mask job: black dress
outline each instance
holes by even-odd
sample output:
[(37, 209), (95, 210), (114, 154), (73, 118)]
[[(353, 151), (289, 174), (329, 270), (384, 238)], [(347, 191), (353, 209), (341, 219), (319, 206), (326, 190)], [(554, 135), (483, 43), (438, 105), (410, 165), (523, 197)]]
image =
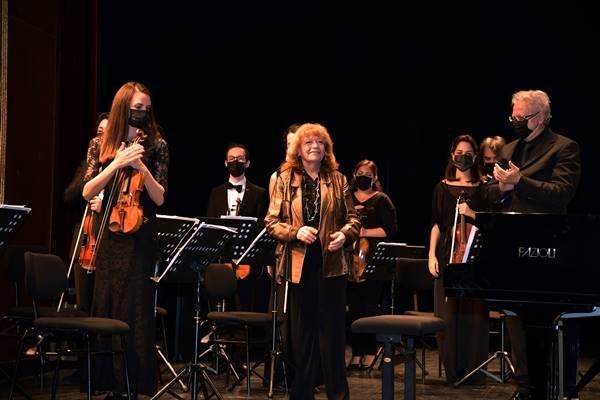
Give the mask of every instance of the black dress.
[[(434, 313), (446, 322), (447, 328), (445, 332), (438, 336), (438, 343), (448, 383), (455, 383), (488, 358), (489, 346), (489, 312), (484, 300), (459, 297), (445, 297), (442, 279), (435, 279), (435, 300)], [(485, 203), (480, 186), (452, 186), (442, 181), (434, 187), (432, 210), (432, 226), (437, 223), (441, 234), (436, 250), (436, 254), (442, 275), (450, 257), (452, 234), (457, 199), (463, 191), (471, 209), (482, 212), (485, 208)], [(480, 373), (472, 376), (466, 383), (478, 384), (485, 382), (485, 375)], [(475, 223), (468, 216), (466, 223)]]
[[(157, 234), (155, 224), (156, 206), (144, 189), (140, 199), (144, 214), (144, 222), (138, 231), (129, 235), (114, 233), (105, 228), (98, 251), (96, 262), (96, 276), (91, 311), (92, 316), (119, 319), (129, 324), (130, 332), (127, 338), (127, 358), (132, 388), (135, 393), (151, 395), (156, 391), (155, 328), (154, 305), (154, 288), (149, 278), (153, 274), (157, 251)], [(101, 356), (96, 358), (93, 368), (95, 376), (95, 390), (111, 390), (117, 392), (126, 392), (123, 366), (118, 357)], [(169, 155), (167, 143), (159, 138), (153, 146), (146, 146), (144, 162), (156, 180), (167, 190)], [(100, 139), (97, 137), (91, 140), (88, 150), (87, 160), (88, 166), (84, 181), (88, 181), (98, 174), (100, 165), (99, 159)], [(112, 209), (106, 205), (112, 184), (112, 179), (105, 188), (103, 211)], [(120, 348), (120, 343), (113, 343), (113, 347)]]
[[(361, 219), (362, 227), (366, 229), (383, 228), (387, 237), (378, 238), (374, 237), (368, 238), (369, 244), (366, 258), (369, 258), (379, 242), (394, 237), (397, 232), (397, 220), (395, 207), (387, 195), (382, 192), (377, 192), (362, 203), (353, 193), (353, 202)], [(347, 291), (348, 317), (350, 323), (360, 318), (381, 314), (380, 303), (384, 284), (383, 280), (365, 280), (360, 282), (352, 281), (348, 283)], [(377, 344), (374, 334), (359, 334), (351, 333), (350, 340), (353, 356), (375, 355)]]

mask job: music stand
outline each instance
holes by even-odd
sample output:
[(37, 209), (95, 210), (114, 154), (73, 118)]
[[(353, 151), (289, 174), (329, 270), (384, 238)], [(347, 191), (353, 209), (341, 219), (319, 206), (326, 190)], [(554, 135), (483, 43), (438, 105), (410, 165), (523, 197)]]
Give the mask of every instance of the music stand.
[[(156, 266), (154, 278), (157, 278), (161, 270), (160, 266), (167, 265), (173, 259), (177, 251), (184, 241), (193, 233), (194, 229), (199, 223), (199, 219), (185, 217), (156, 214), (156, 225), (159, 248), (159, 255)], [(171, 282), (192, 282), (195, 274), (192, 272), (177, 272), (171, 269), (167, 279)], [(159, 358), (166, 366), (172, 375), (176, 377), (177, 373), (163, 352), (160, 346), (156, 345), (156, 351)], [(156, 315), (158, 304), (158, 294), (159, 282), (153, 279), (155, 286), (154, 310)], [(179, 384), (185, 393), (190, 389), (179, 379)], [(170, 394), (175, 397), (181, 399), (181, 397), (169, 390)], [(176, 336), (178, 338), (179, 324), (176, 324)]]
[[(0, 253), (3, 251), (7, 244), (11, 241), (17, 230), (21, 225), (25, 217), (30, 213), (31, 209), (24, 206), (9, 205), (0, 203)], [(19, 385), (15, 383), (15, 388), (23, 394), (26, 398), (30, 399), (30, 397)], [(0, 371), (9, 381), (13, 378), (2, 368), (0, 368)]]
[[(284, 376), (286, 375), (285, 368), (285, 363), (291, 364), (289, 360), (283, 355), (283, 351), (277, 347), (278, 327), (278, 314), (277, 285), (276, 272), (274, 269), (271, 273), (271, 305), (272, 321), (271, 325), (272, 335), (272, 344), (270, 354), (270, 372), (268, 398), (273, 398), (273, 391), (275, 367), (279, 357), (283, 362), (283, 370)], [(275, 249), (278, 241), (272, 237), (267, 233), (266, 228), (263, 228), (240, 258), (234, 261), (237, 265), (243, 261), (248, 261), (256, 263), (265, 263), (273, 262)], [(286, 390), (287, 392), (287, 380), (285, 380)]]
[[(191, 400), (197, 400), (198, 386), (202, 389), (205, 400), (213, 396), (221, 400), (223, 398), (207, 375), (205, 366), (198, 362), (198, 354), (200, 319), (202, 273), (211, 261), (219, 255), (235, 230), (224, 226), (203, 223), (194, 223), (192, 228), (179, 241), (179, 245), (171, 251), (173, 255), (164, 271), (160, 276), (150, 278), (158, 284), (172, 269), (188, 268), (196, 272), (196, 290), (194, 351), (193, 360), (170, 381), (159, 390), (150, 400), (158, 399), (180, 380), (183, 375), (190, 374), (192, 384), (191, 389)], [(207, 384), (213, 393), (208, 395)]]

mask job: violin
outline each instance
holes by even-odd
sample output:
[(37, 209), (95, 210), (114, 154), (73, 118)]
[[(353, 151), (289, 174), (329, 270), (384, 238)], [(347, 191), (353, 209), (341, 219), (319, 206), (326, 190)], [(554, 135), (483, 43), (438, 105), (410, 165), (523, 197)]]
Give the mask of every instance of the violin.
[[(251, 269), (250, 270), (250, 265), (246, 264), (238, 264), (240, 265), (236, 265), (235, 272), (237, 279), (242, 280), (246, 278), (250, 275)], [(227, 263), (224, 265), (227, 265), (229, 269), (233, 270), (235, 266), (231, 263)]]
[(82, 241), (79, 256), (79, 265), (89, 273), (93, 272), (96, 269), (94, 261), (95, 257), (94, 257), (96, 246), (96, 239), (94, 231), (94, 227), (96, 219), (96, 213), (93, 211), (88, 203), (82, 225)]
[[(137, 232), (143, 223), (143, 207), (140, 203), (141, 194), (144, 188), (144, 177), (143, 173), (131, 167), (127, 167), (120, 170), (116, 181), (119, 188), (118, 198), (110, 213), (110, 219), (108, 227), (112, 232), (118, 232), (126, 234), (131, 234)], [(138, 130), (138, 135), (132, 144), (141, 143), (146, 137), (141, 130)]]
[(451, 250), (451, 263), (463, 263), (467, 245), (467, 239), (469, 236), (473, 225), (466, 222), (466, 217), (458, 212), (459, 205), (467, 201), (466, 196), (464, 191), (461, 191), (457, 199), (453, 231)]
[(368, 237), (360, 237), (354, 244), (354, 254), (353, 252), (354, 269), (353, 267), (354, 273), (353, 280), (356, 282), (361, 282), (365, 280), (360, 278), (361, 277), (367, 265), (367, 256), (369, 249), (370, 243)]

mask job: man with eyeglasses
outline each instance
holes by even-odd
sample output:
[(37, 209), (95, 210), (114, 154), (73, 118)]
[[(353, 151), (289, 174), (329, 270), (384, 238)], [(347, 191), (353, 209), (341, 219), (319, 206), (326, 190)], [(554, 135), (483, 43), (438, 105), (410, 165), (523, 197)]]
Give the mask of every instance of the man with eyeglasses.
[[(256, 217), (259, 224), (262, 224), (267, 211), (269, 201), (266, 189), (250, 182), (245, 175), (246, 170), (250, 165), (249, 149), (243, 144), (235, 143), (226, 147), (224, 165), (228, 174), (228, 181), (212, 189), (208, 200), (207, 217), (234, 216)], [(267, 311), (269, 287), (269, 279), (255, 276), (251, 273), (247, 279), (238, 281), (239, 311)], [(240, 276), (238, 271), (238, 277), (245, 278), (245, 276)]]
[[(496, 209), (509, 212), (566, 214), (568, 204), (574, 196), (578, 186), (581, 172), (579, 147), (576, 142), (551, 130), (549, 126), (551, 115), (549, 95), (539, 89), (515, 92), (512, 97), (512, 113), (509, 119), (512, 129), (518, 138), (504, 146), (500, 153), (500, 162), (495, 164), (493, 174), (498, 183), (489, 186), (489, 198)], [(544, 309), (538, 307), (514, 309), (521, 318), (515, 317), (507, 318), (507, 325), (515, 359), (516, 370), (515, 374), (518, 387), (512, 399), (545, 399), (547, 395), (548, 366), (546, 362), (548, 358), (550, 346), (547, 330), (535, 326), (541, 315), (548, 315), (553, 312), (549, 306)], [(576, 376), (577, 360), (576, 351), (567, 351), (567, 364), (565, 376), (568, 385), (574, 385)], [(567, 348), (577, 350), (576, 335), (567, 335)]]

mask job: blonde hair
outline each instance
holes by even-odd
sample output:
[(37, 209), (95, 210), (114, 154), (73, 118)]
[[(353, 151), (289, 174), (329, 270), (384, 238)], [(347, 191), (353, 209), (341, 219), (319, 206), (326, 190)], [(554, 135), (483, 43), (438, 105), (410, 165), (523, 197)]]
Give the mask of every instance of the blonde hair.
[(551, 118), (551, 113), (550, 100), (548, 95), (544, 91), (538, 90), (524, 90), (515, 92), (512, 96), (511, 104), (514, 108), (515, 103), (520, 102), (520, 101), (538, 106), (544, 114), (546, 124)]
[(316, 123), (305, 123), (298, 128), (286, 153), (286, 159), (281, 168), (282, 171), (291, 168), (300, 171), (303, 169), (302, 161), (298, 155), (302, 143), (306, 138), (315, 136), (324, 141), (325, 148), (325, 154), (321, 164), (321, 172), (329, 173), (337, 170), (339, 165), (333, 153), (333, 142), (327, 130), (323, 125)]

